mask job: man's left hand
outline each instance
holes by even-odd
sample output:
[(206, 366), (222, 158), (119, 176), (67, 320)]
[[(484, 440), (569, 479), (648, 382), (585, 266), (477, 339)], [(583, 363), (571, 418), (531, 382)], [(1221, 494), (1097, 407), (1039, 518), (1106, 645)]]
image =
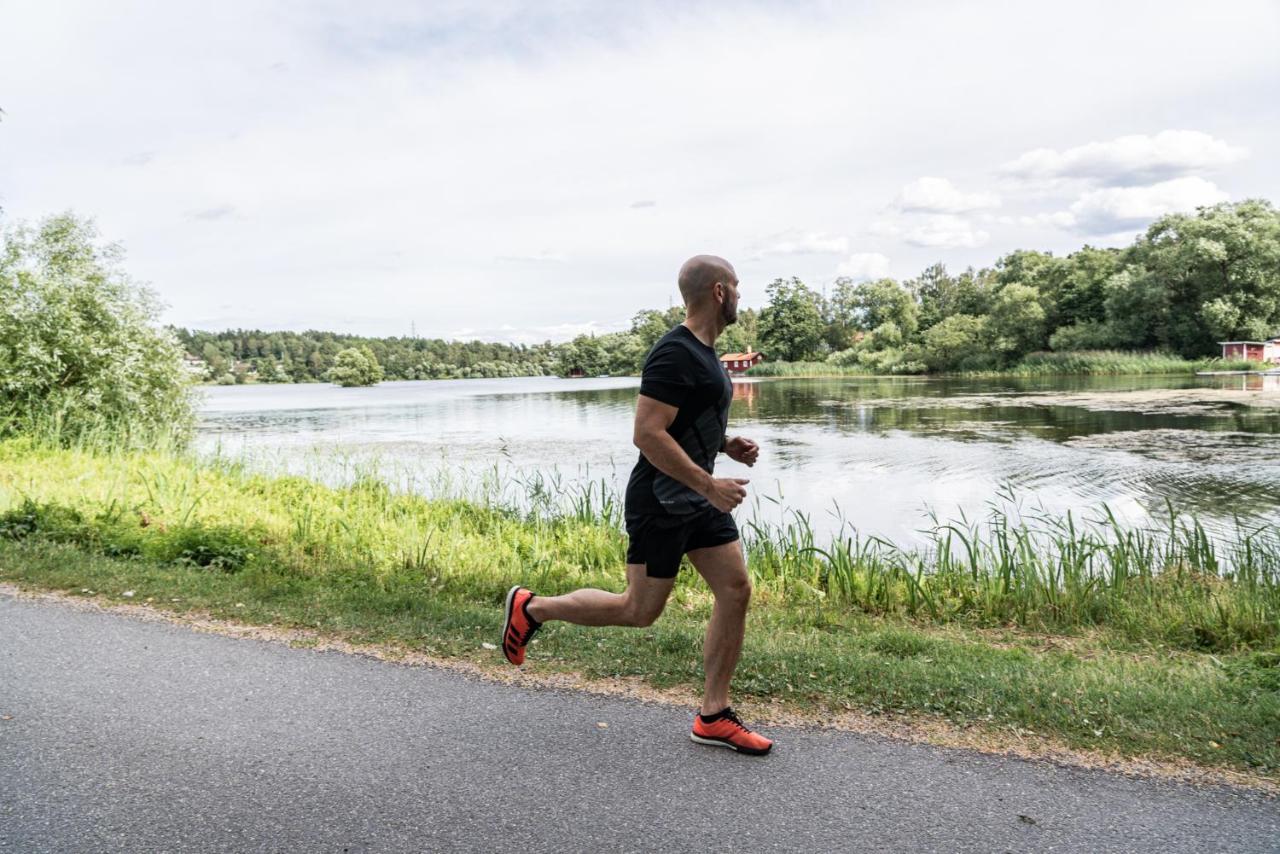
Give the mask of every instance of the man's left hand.
[(733, 437), (728, 440), (725, 447), (725, 452), (731, 459), (749, 466), (753, 466), (759, 455), (759, 446), (754, 441), (741, 437)]

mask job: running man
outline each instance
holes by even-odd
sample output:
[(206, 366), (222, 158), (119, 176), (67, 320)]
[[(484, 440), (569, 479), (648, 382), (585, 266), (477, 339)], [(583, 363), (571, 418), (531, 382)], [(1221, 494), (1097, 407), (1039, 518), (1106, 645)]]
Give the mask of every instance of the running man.
[(729, 706), (729, 684), (741, 651), (751, 586), (736, 524), (730, 512), (745, 499), (747, 479), (713, 477), (715, 458), (721, 452), (751, 467), (758, 457), (758, 445), (746, 438), (725, 436), (733, 386), (714, 349), (716, 338), (737, 319), (738, 279), (732, 266), (722, 258), (702, 254), (686, 261), (677, 279), (686, 309), (686, 319), (654, 344), (644, 363), (632, 439), (641, 452), (626, 489), (625, 516), (628, 538), (626, 591), (620, 594), (585, 588), (561, 596), (543, 597), (517, 585), (508, 593), (502, 647), (510, 663), (522, 665), (530, 638), (546, 622), (557, 620), (588, 626), (650, 626), (662, 612), (673, 587), (683, 554), (687, 554), (714, 594), (714, 606), (704, 642), (705, 687), (701, 708), (692, 725), (691, 740), (756, 755), (768, 754), (773, 742), (745, 727)]

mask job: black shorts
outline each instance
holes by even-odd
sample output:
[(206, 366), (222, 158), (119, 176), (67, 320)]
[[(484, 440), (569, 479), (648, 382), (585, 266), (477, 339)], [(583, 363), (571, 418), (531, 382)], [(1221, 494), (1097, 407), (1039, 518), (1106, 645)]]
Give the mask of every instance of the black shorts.
[(674, 578), (677, 574), (683, 555), (690, 551), (727, 544), (739, 540), (739, 532), (732, 515), (711, 507), (691, 514), (676, 515), (662, 514), (627, 514), (625, 520), (629, 543), (627, 554), (627, 564), (644, 564), (649, 577)]

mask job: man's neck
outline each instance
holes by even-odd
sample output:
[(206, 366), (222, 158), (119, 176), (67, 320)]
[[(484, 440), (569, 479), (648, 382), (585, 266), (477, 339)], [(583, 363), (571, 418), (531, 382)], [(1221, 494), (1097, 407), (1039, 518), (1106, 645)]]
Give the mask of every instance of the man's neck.
[(689, 329), (699, 341), (709, 347), (714, 347), (715, 342), (722, 330), (718, 317), (714, 315), (697, 315), (691, 314), (686, 317), (682, 325)]

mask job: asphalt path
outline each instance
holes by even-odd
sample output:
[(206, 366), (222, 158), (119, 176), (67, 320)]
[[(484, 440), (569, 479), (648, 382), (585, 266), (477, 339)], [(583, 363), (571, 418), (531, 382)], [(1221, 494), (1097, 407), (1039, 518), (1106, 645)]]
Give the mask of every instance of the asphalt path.
[(1160, 782), (817, 729), (776, 729), (774, 754), (760, 759), (693, 744), (686, 737), (692, 711), (628, 700), (487, 683), (450, 672), (193, 631), (180, 626), (0, 595), (0, 851), (68, 851), (781, 851), (1280, 851), (1280, 803), (1260, 793)]

